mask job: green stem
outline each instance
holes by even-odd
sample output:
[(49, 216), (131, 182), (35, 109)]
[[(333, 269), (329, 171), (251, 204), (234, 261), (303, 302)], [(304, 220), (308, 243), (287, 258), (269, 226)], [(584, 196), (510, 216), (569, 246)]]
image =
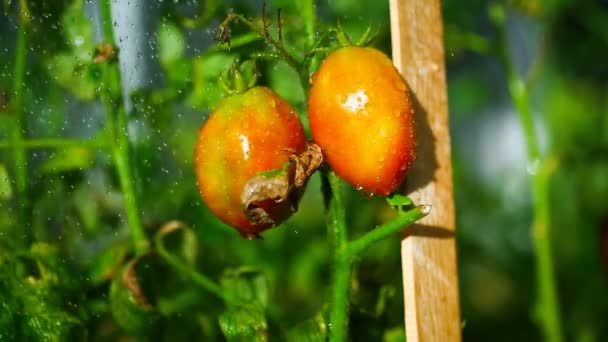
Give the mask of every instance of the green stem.
[[(298, 3), (300, 11), (304, 24), (304, 28), (306, 36), (306, 47), (309, 52), (314, 48), (318, 41), (316, 31), (316, 25), (315, 0), (300, 0)], [(319, 63), (319, 59), (317, 54), (313, 53), (309, 55), (311, 57), (306, 56), (298, 71), (305, 95), (309, 92), (310, 85), (309, 80), (310, 76), (317, 67)]]
[(352, 257), (356, 256), (372, 244), (388, 237), (391, 235), (400, 231), (405, 227), (410, 225), (421, 218), (425, 216), (430, 212), (431, 206), (429, 205), (420, 205), (400, 215), (396, 218), (386, 223), (379, 227), (372, 230), (355, 240), (350, 242), (348, 248), (348, 255)]
[(538, 297), (536, 307), (536, 311), (540, 326), (547, 341), (558, 342), (563, 341), (559, 303), (557, 294), (551, 246), (550, 232), (549, 175), (541, 166), (545, 166), (546, 160), (541, 161), (538, 140), (529, 103), (529, 96), (527, 84), (515, 71), (509, 56), (509, 48), (505, 25), (505, 14), (503, 6), (495, 5), (490, 12), (498, 32), (498, 54), (507, 77), (508, 88), (521, 123), (527, 149), (527, 160), (528, 166), (531, 170), (531, 175), (534, 217), (533, 218), (532, 233), (536, 268)]
[[(117, 62), (105, 66), (104, 79), (104, 90), (102, 94), (102, 99), (106, 113), (106, 124), (111, 143), (112, 154), (123, 194), (123, 197), (127, 219), (137, 256), (142, 255), (148, 251), (149, 245), (140, 217), (132, 172), (130, 157), (130, 144), (129, 140), (126, 114), (121, 94), (112, 91), (120, 87), (120, 73)], [(115, 45), (110, 0), (102, 0), (100, 4), (100, 11), (105, 42)]]
[(296, 70), (300, 70), (300, 64), (289, 54), (281, 43), (271, 37), (266, 35), (263, 29), (254, 24), (253, 22), (241, 15), (232, 13), (227, 16), (227, 17), (221, 25), (221, 26), (225, 26), (232, 21), (237, 20), (245, 25), (255, 32), (266, 41), (277, 54), (289, 65)]
[(548, 175), (540, 171), (532, 177), (535, 213), (532, 231), (534, 246), (536, 253), (537, 281), (538, 291), (538, 300), (536, 312), (544, 328), (544, 333), (547, 341), (558, 342), (562, 341), (561, 321), (558, 297), (556, 291), (554, 268), (551, 249), (550, 228), (549, 185), (549, 179)]
[(331, 191), (331, 195), (327, 215), (328, 238), (330, 242), (330, 251), (333, 261), (333, 274), (334, 276), (332, 289), (330, 313), (330, 341), (342, 342), (346, 340), (348, 329), (348, 314), (349, 310), (348, 295), (349, 282), (351, 270), (351, 259), (348, 253), (348, 246), (344, 206), (340, 190), (340, 181), (333, 171), (327, 175)]
[(43, 138), (41, 139), (34, 139), (22, 140), (17, 142), (9, 141), (0, 141), (0, 149), (15, 148), (27, 149), (46, 148), (77, 147), (96, 148), (103, 148), (107, 147), (107, 143), (105, 141), (94, 139), (75, 139), (53, 138)]
[[(19, 24), (17, 36), (14, 71), (13, 87), (14, 97), (12, 105), (14, 112), (14, 126), (12, 130), (12, 140), (14, 144), (19, 145), (23, 139), (24, 122), (23, 117), (24, 89), (25, 73), (27, 54), (27, 35), (28, 13), (27, 4), (25, 0), (20, 0), (19, 5), (20, 9), (19, 14)], [(28, 182), (27, 165), (27, 157), (25, 149), (21, 147), (13, 148), (13, 157), (15, 165), (15, 175), (17, 195), (20, 202), (20, 206), (19, 211), (21, 215), (22, 223), (27, 230), (28, 225), (25, 221), (27, 217), (28, 198), (27, 195)], [(30, 238), (28, 231), (26, 240)]]
[(300, 12), (300, 16), (302, 17), (304, 24), (304, 31), (305, 29), (307, 48), (310, 49), (314, 45), (317, 38), (316, 35), (315, 22), (316, 24), (316, 16), (314, 6), (315, 8), (314, 0), (298, 0), (298, 5)]
[(238, 305), (239, 301), (228, 293), (223, 290), (222, 287), (211, 279), (200, 273), (182, 261), (176, 256), (167, 251), (164, 245), (163, 240), (164, 234), (159, 234), (155, 240), (156, 249), (158, 253), (167, 263), (184, 276), (192, 280), (192, 281), (203, 289), (213, 294), (227, 303), (233, 305)]

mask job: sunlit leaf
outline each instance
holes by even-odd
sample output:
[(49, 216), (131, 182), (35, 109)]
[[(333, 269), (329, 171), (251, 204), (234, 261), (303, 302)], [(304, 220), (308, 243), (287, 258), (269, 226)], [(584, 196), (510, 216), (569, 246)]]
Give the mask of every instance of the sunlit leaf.
[(185, 51), (185, 42), (184, 37), (181, 31), (174, 23), (167, 20), (164, 20), (159, 26), (157, 32), (158, 37), (159, 55), (160, 61), (165, 67), (182, 58)]
[(53, 55), (51, 59), (47, 62), (47, 69), (51, 77), (61, 85), (78, 97), (87, 100), (92, 100), (95, 96), (98, 83), (96, 78), (97, 68), (91, 64), (95, 48), (93, 37), (92, 25), (89, 18), (85, 15), (83, 0), (73, 2), (71, 6), (66, 9), (63, 15), (62, 22), (62, 31), (67, 43), (68, 47), (67, 51)]
[(81, 171), (85, 169), (90, 168), (95, 165), (95, 157), (90, 149), (76, 146), (69, 148), (58, 150), (46, 161), (42, 165), (40, 169), (42, 173), (55, 173), (76, 170)]
[(86, 15), (84, 11), (84, 0), (76, 0), (64, 12), (62, 20), (64, 36), (77, 61), (86, 62), (90, 62), (92, 59), (92, 55), (94, 48), (92, 24), (90, 20)]
[(75, 56), (67, 53), (60, 53), (53, 56), (49, 62), (47, 69), (50, 75), (55, 81), (78, 97), (85, 100), (92, 100), (96, 97), (97, 82), (93, 75), (96, 71), (94, 67), (89, 65), (83, 64), (76, 59)]
[(387, 203), (392, 206), (397, 207), (409, 206), (413, 205), (413, 201), (407, 196), (400, 194), (396, 193), (386, 198)]
[(222, 331), (228, 342), (239, 341), (257, 341), (262, 342), (268, 340), (267, 323), (263, 308), (258, 302), (237, 307), (231, 307), (219, 317), (219, 323)]

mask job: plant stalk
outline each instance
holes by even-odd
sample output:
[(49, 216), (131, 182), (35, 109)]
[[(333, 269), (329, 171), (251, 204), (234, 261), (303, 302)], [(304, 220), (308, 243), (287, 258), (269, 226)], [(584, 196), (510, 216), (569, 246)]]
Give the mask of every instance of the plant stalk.
[(529, 172), (531, 176), (533, 204), (533, 214), (532, 235), (536, 268), (537, 284), (537, 300), (535, 312), (541, 329), (546, 341), (561, 342), (563, 338), (559, 301), (557, 291), (552, 254), (550, 232), (549, 173), (540, 167), (546, 165), (546, 160), (541, 160), (538, 139), (529, 102), (529, 90), (526, 83), (517, 73), (514, 69), (509, 54), (508, 39), (505, 28), (505, 13), (503, 7), (494, 7), (492, 14), (498, 33), (498, 39), (497, 52), (507, 77), (508, 87), (523, 130), (527, 151), (527, 160)]
[(327, 218), (328, 238), (330, 242), (330, 252), (332, 256), (334, 280), (332, 288), (330, 314), (330, 341), (345, 341), (347, 337), (348, 327), (348, 315), (349, 311), (348, 292), (351, 269), (351, 259), (348, 253), (348, 246), (344, 206), (340, 190), (340, 181), (333, 171), (327, 175), (331, 192), (331, 196), (327, 213)]
[[(104, 76), (104, 90), (102, 94), (102, 99), (106, 113), (106, 126), (110, 138), (112, 154), (122, 191), (127, 219), (136, 254), (139, 256), (145, 254), (149, 249), (149, 244), (140, 217), (140, 213), (135, 189), (130, 157), (130, 144), (128, 132), (128, 122), (121, 93), (112, 90), (119, 89), (121, 85), (119, 68), (117, 62), (111, 62), (106, 65)], [(110, 0), (101, 0), (100, 5), (100, 11), (105, 42), (116, 46), (115, 42)]]
[(401, 214), (396, 218), (368, 232), (357, 239), (350, 242), (348, 248), (348, 254), (350, 257), (354, 257), (373, 244), (394, 234), (404, 229), (403, 228), (408, 226), (427, 215), (431, 209), (431, 205), (420, 205), (411, 210)]
[[(13, 86), (14, 98), (12, 103), (14, 119), (14, 125), (12, 131), (12, 141), (15, 145), (19, 145), (23, 139), (24, 121), (23, 117), (25, 72), (27, 56), (27, 42), (28, 38), (27, 31), (28, 19), (29, 15), (26, 0), (19, 0), (19, 25), (17, 35), (15, 58), (15, 62), (13, 74)], [(15, 165), (15, 176), (17, 195), (19, 205), (18, 209), (21, 217), (22, 223), (27, 231), (25, 235), (27, 240), (31, 239), (29, 229), (29, 225), (26, 221), (29, 204), (28, 194), (27, 196), (28, 186), (27, 157), (25, 149), (21, 147), (17, 147), (13, 149), (13, 157)]]

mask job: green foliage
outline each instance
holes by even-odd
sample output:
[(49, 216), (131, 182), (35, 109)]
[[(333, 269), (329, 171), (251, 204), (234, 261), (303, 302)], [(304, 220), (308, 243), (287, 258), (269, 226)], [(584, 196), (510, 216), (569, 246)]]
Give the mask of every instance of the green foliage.
[(243, 305), (235, 308), (230, 308), (219, 317), (219, 323), (224, 335), (229, 342), (238, 341), (252, 341), (259, 342), (268, 341), (267, 324), (261, 304), (257, 303)]
[[(257, 84), (271, 87), (295, 107), (306, 125), (306, 79), (325, 54), (339, 44), (333, 30), (338, 16), (347, 35), (357, 41), (374, 21), (375, 46), (390, 52), (388, 2), (317, 1), (312, 13), (303, 1), (270, 0), (265, 11), (270, 36), (278, 42), (277, 8), (281, 9), (282, 44), (273, 45), (238, 19), (229, 24), (230, 45), (211, 41), (226, 13), (238, 13), (261, 29), (261, 2), (147, 3), (140, 9), (149, 19), (149, 32), (130, 32), (151, 47), (153, 79), (161, 80), (124, 94), (119, 76), (127, 83), (136, 71), (116, 72), (121, 52), (96, 25), (118, 29), (112, 21), (103, 21), (96, 1), (27, 1), (27, 42), (21, 107), (15, 107), (15, 34), (19, 25), (20, 1), (4, 1), (0, 25), (0, 61), (0, 341), (118, 340), (122, 339), (264, 341), (326, 341), (330, 332), (328, 309), (330, 279), (333, 273), (327, 241), (319, 177), (311, 179), (297, 214), (282, 226), (267, 232), (264, 241), (244, 241), (211, 215), (201, 202), (195, 184), (192, 149), (198, 129), (226, 94), (217, 79), (238, 61), (247, 61), (248, 79), (257, 76)], [(553, 253), (565, 340), (608, 340), (605, 319), (608, 315), (606, 266), (607, 244), (601, 243), (608, 219), (608, 112), (606, 70), (608, 9), (602, 2), (554, 0), (496, 2), (489, 12), (487, 1), (442, 0), (457, 214), (457, 237), (464, 340), (541, 340), (530, 309), (535, 300), (533, 251), (529, 223), (533, 215), (527, 187), (507, 176), (489, 178), (480, 169), (495, 152), (478, 156), (476, 151), (495, 148), (499, 135), (487, 139), (493, 117), (513, 114), (505, 78), (496, 55), (499, 40), (491, 21), (507, 24), (516, 70), (529, 88), (530, 108), (541, 133), (541, 155), (555, 162), (548, 184)], [(405, 341), (398, 237), (367, 248), (357, 261), (349, 284), (352, 340)], [(352, 189), (343, 189), (347, 225), (352, 227), (351, 237), (360, 237), (398, 215), (390, 207), (412, 207), (411, 198), (399, 194), (387, 200), (365, 199)], [(189, 225), (164, 236), (147, 254), (138, 257), (131, 240), (122, 175), (114, 168), (115, 158), (125, 147), (132, 153), (125, 164), (133, 173), (133, 189), (147, 238), (162, 230), (163, 223), (178, 219)], [(15, 165), (14, 151), (24, 149), (28, 163)], [(307, 21), (316, 14), (312, 40), (307, 36)], [(27, 189), (22, 194), (17, 180), (25, 169)], [(282, 47), (295, 58), (291, 64), (280, 56)], [(15, 138), (17, 130), (30, 145), (23, 148)], [(86, 143), (63, 141), (63, 137), (89, 139)], [(307, 62), (310, 69), (295, 70), (291, 65)], [(518, 150), (516, 141), (506, 141), (507, 149)], [(116, 147), (115, 142), (126, 136), (127, 144)], [(508, 165), (523, 173), (526, 165)], [(312, 42), (319, 50), (306, 54)], [(15, 111), (23, 113), (19, 128)], [(123, 94), (132, 107), (123, 107)]]
[(83, 10), (83, 1), (74, 1), (72, 5), (65, 10), (62, 20), (63, 35), (67, 45), (67, 51), (52, 56), (48, 62), (47, 69), (53, 79), (76, 96), (85, 100), (93, 100), (97, 95), (97, 89), (100, 77), (98, 68), (93, 64), (92, 65), (94, 48), (92, 25)]
[(82, 329), (84, 314), (77, 306), (71, 306), (70, 303), (76, 303), (79, 299), (73, 292), (76, 287), (76, 281), (60, 262), (58, 256), (59, 251), (53, 246), (42, 243), (35, 243), (25, 255), (18, 257), (8, 250), (0, 249), (0, 265), (3, 270), (0, 274), (0, 287), (1, 291), (0, 302), (1, 310), (0, 319), (3, 328), (2, 337), (29, 340), (60, 341), (77, 338), (83, 338), (87, 335)]

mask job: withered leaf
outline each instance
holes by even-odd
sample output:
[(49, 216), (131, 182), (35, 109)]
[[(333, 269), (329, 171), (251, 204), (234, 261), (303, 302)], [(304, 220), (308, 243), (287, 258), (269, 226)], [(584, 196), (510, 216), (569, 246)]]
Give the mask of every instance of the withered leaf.
[[(258, 173), (245, 184), (241, 197), (241, 201), (244, 212), (249, 221), (255, 224), (269, 226), (275, 226), (295, 212), (307, 182), (311, 175), (319, 168), (323, 161), (321, 148), (313, 142), (307, 142), (306, 149), (301, 153), (292, 155), (283, 168)], [(272, 203), (281, 204), (280, 209), (269, 212), (268, 208), (277, 208)], [(250, 239), (257, 236), (245, 236)]]

